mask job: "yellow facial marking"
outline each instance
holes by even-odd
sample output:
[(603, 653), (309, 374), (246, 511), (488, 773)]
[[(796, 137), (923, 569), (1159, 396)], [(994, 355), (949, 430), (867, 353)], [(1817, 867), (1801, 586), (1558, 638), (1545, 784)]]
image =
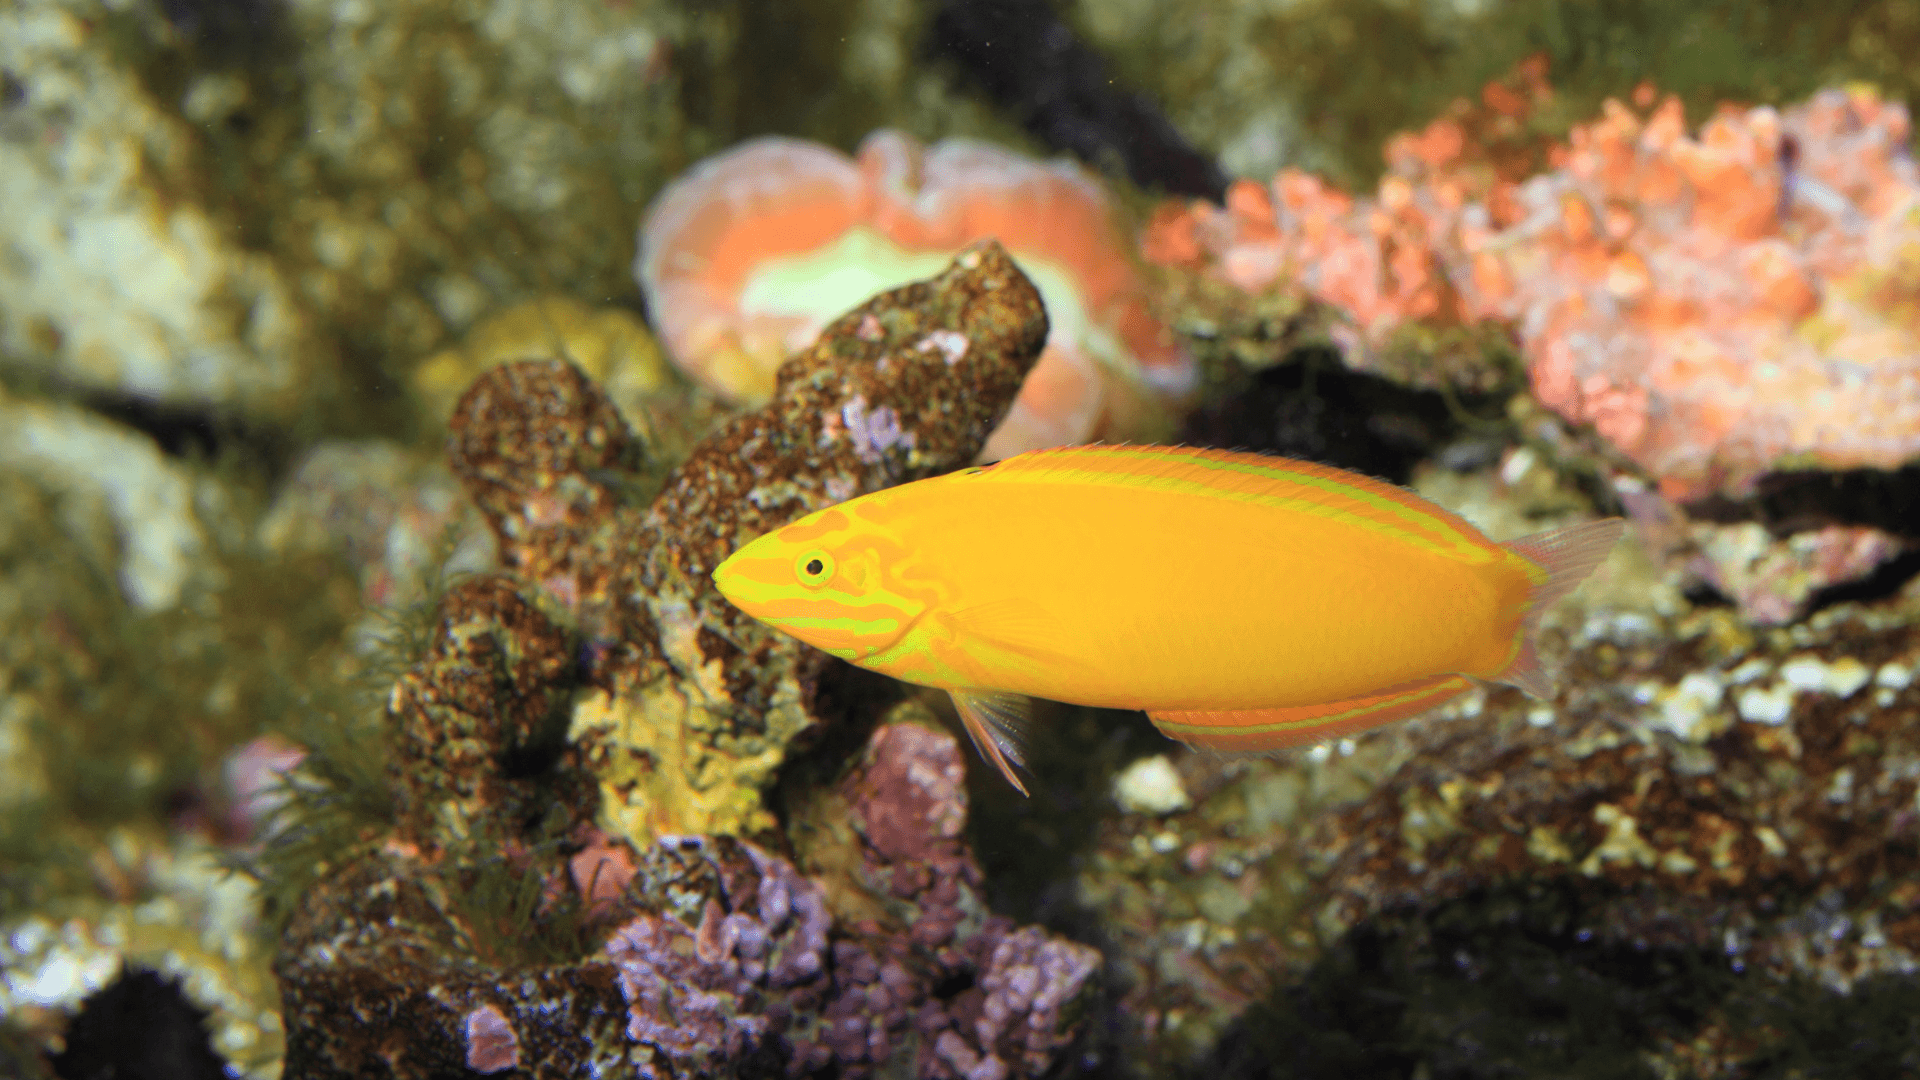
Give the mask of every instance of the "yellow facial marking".
[(750, 615), (805, 642), (846, 659), (857, 661), (894, 646), (926, 605), (889, 584), (890, 569), (908, 564), (903, 546), (882, 527), (835, 507), (761, 536), (736, 552), (712, 574), (717, 587), (733, 604)]

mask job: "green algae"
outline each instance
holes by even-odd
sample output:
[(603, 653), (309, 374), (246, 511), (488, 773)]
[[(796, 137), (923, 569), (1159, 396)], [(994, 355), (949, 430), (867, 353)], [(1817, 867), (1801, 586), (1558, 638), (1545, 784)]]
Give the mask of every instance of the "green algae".
[[(243, 528), (209, 528), (216, 550), (211, 566), (198, 569), (212, 586), (194, 591), (175, 609), (142, 614), (129, 608), (108, 568), (116, 563), (117, 540), (83, 524), (92, 519), (81, 495), (53, 493), (25, 479), (0, 478), (0, 580), (6, 583), (0, 609), (5, 644), (0, 647), (0, 679), (36, 776), (20, 778), (0, 808), (0, 849), (15, 857), (0, 861), (0, 918), (16, 915), (63, 894), (95, 892), (83, 863), (108, 830), (202, 810), (224, 753), (268, 729), (272, 718), (292, 711), (304, 687), (324, 683), (343, 656), (338, 645), (358, 594), (337, 563), (324, 557), (271, 562), (252, 549)], [(251, 519), (249, 491), (260, 491), (260, 479), (235, 462), (208, 468), (204, 480), (229, 493), (234, 521)]]

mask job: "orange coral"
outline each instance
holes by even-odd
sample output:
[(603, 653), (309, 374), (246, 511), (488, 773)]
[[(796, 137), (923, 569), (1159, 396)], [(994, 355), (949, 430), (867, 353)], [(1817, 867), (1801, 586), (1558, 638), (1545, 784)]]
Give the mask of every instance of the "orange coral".
[(1198, 268), (1249, 290), (1292, 289), (1344, 310), (1354, 325), (1349, 361), (1365, 366), (1365, 349), (1401, 325), (1511, 320), (1525, 349), (1538, 398), (1572, 420), (1587, 422), (1657, 477), (1670, 498), (1745, 492), (1757, 475), (1785, 465), (1896, 466), (1920, 454), (1920, 176), (1905, 148), (1911, 130), (1906, 111), (1869, 90), (1829, 91), (1789, 111), (1724, 107), (1695, 137), (1688, 134), (1680, 102), (1643, 85), (1633, 94), (1638, 110), (1614, 100), (1557, 146), (1529, 133), (1528, 113), (1551, 96), (1536, 65), (1488, 88), (1479, 107), (1460, 103), (1421, 132), (1396, 136), (1386, 147), (1390, 170), (1373, 198), (1357, 200), (1297, 171), (1283, 170), (1268, 189), (1242, 181), (1225, 206), (1163, 207), (1149, 225), (1141, 250), (1152, 261)]
[(1586, 421), (1659, 478), (1663, 493), (1677, 499), (1743, 491), (1764, 471), (1793, 462), (1838, 467), (1898, 465), (1920, 450), (1920, 313), (1888, 300), (1907, 294), (1920, 256), (1920, 177), (1906, 153), (1906, 111), (1866, 91), (1828, 91), (1782, 115), (1769, 108), (1723, 109), (1694, 137), (1687, 136), (1678, 99), (1668, 98), (1645, 116), (1613, 101), (1598, 121), (1573, 130), (1566, 167), (1530, 182), (1523, 195), (1530, 216), (1498, 237), (1509, 289), (1492, 305), (1519, 322), (1540, 400), (1573, 420)]
[(675, 363), (700, 383), (735, 400), (757, 400), (770, 392), (779, 363), (811, 342), (826, 322), (876, 292), (937, 272), (960, 248), (981, 237), (996, 236), (1040, 289), (1053, 325), (1046, 351), (982, 456), (990, 459), (1034, 448), (1105, 438), (1151, 438), (1196, 380), (1191, 361), (1146, 308), (1145, 293), (1100, 184), (1071, 164), (1038, 162), (985, 143), (954, 139), (926, 148), (898, 131), (871, 134), (853, 160), (825, 146), (784, 138), (758, 138), (701, 163), (662, 192), (646, 213), (636, 268), (664, 342)]
[[(1550, 98), (1543, 58), (1536, 57), (1484, 91), (1481, 104), (1459, 101), (1422, 132), (1397, 135), (1385, 147), (1389, 170), (1373, 198), (1357, 199), (1298, 169), (1282, 169), (1269, 187), (1242, 180), (1230, 187), (1224, 209), (1202, 201), (1162, 204), (1140, 239), (1143, 258), (1161, 265), (1202, 268), (1251, 293), (1277, 287), (1298, 292), (1342, 311), (1352, 323), (1336, 333), (1356, 364), (1365, 367), (1367, 353), (1407, 322), (1458, 326), (1492, 314), (1484, 298), (1508, 292), (1498, 261), (1476, 257), (1496, 227), (1520, 218), (1512, 190), (1549, 158), (1550, 144), (1525, 126), (1530, 113)], [(1464, 266), (1468, 281), (1455, 281)]]

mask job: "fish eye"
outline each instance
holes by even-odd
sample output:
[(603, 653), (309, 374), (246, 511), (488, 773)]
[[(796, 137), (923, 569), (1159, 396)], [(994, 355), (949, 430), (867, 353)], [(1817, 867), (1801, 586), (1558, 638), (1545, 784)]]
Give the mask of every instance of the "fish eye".
[(812, 549), (800, 555), (795, 564), (796, 575), (802, 584), (811, 587), (822, 586), (832, 579), (835, 569), (835, 562), (831, 554), (821, 549)]

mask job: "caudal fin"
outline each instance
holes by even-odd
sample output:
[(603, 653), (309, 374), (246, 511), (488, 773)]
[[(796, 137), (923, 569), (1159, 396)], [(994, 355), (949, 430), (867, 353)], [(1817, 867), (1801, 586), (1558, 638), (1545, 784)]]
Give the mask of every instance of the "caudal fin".
[(1517, 686), (1537, 698), (1550, 699), (1554, 688), (1541, 667), (1534, 645), (1539, 621), (1548, 608), (1571, 593), (1608, 557), (1620, 538), (1626, 522), (1621, 518), (1609, 518), (1536, 534), (1502, 545), (1545, 571), (1546, 579), (1532, 589), (1522, 627), (1523, 641), (1514, 661), (1494, 679)]

